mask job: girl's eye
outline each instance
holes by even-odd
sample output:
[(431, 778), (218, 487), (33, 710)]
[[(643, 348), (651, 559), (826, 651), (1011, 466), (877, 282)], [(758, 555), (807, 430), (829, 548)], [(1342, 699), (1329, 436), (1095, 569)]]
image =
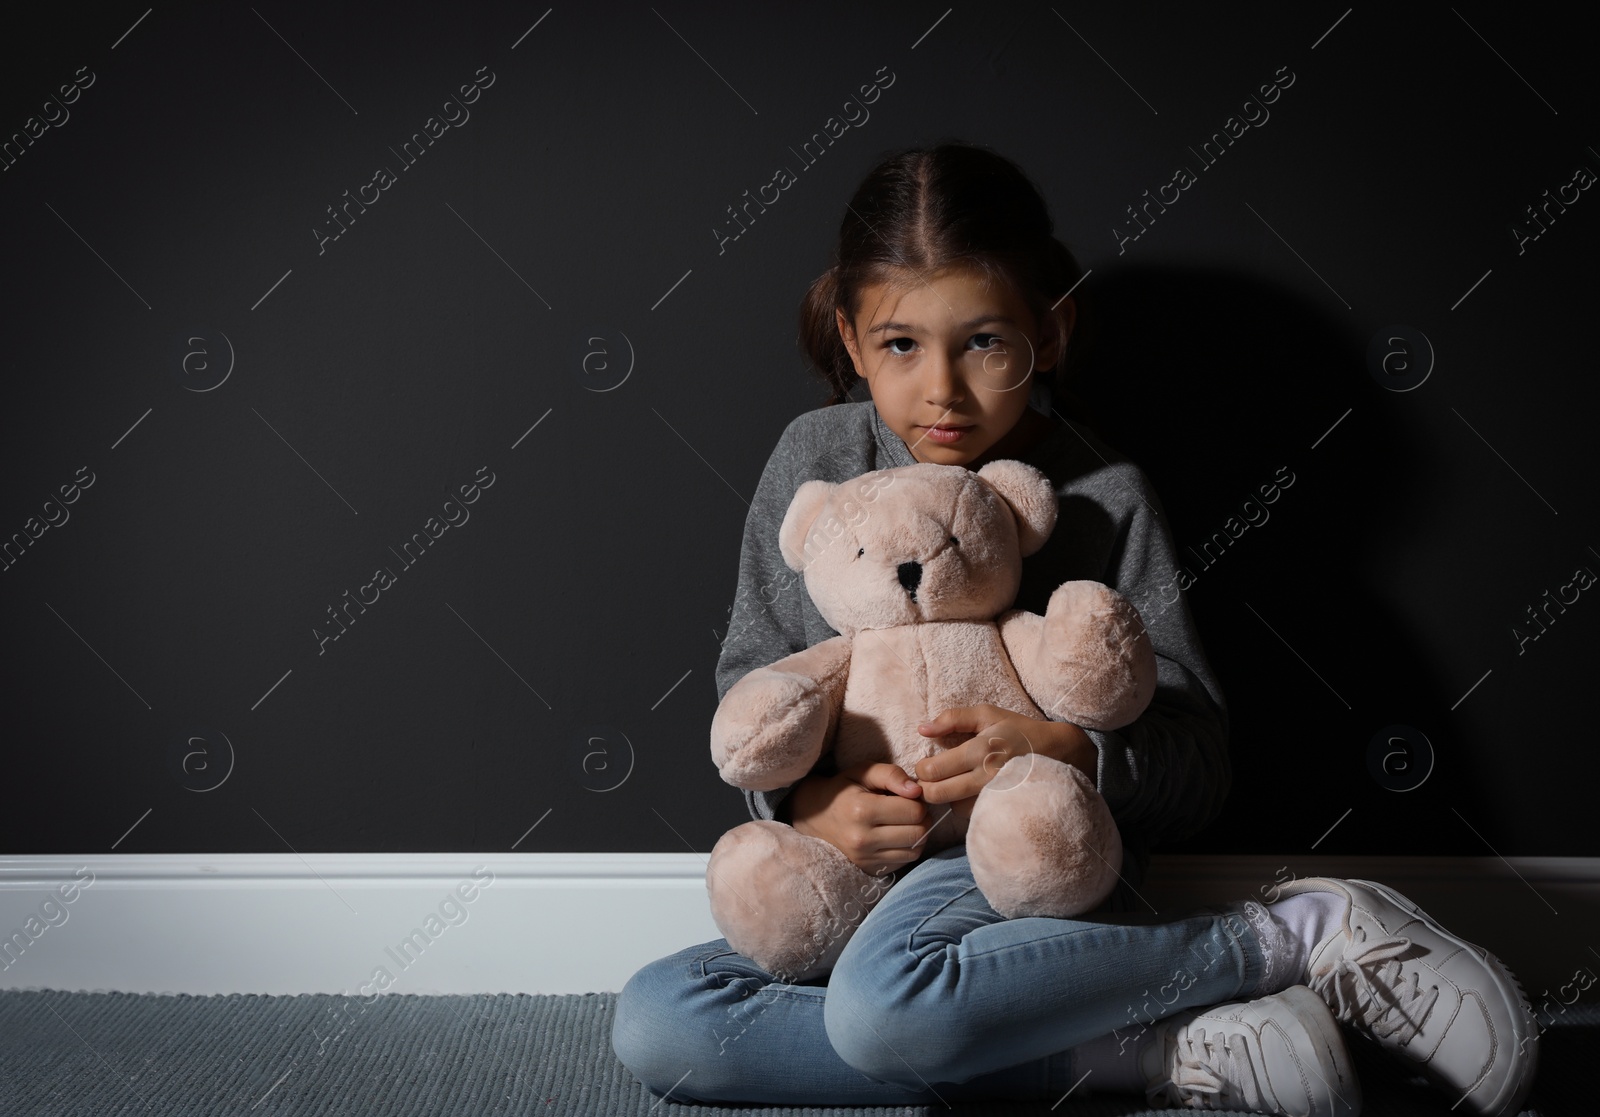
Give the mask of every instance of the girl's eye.
[[(1004, 335), (992, 334), (976, 334), (969, 340), (973, 342), (986, 341), (990, 344), (975, 346), (980, 351), (993, 350), (1004, 346)], [(895, 337), (884, 342), (884, 346), (893, 354), (899, 356), (906, 356), (910, 354), (912, 348), (895, 348), (903, 342), (914, 348), (915, 340), (909, 337)]]

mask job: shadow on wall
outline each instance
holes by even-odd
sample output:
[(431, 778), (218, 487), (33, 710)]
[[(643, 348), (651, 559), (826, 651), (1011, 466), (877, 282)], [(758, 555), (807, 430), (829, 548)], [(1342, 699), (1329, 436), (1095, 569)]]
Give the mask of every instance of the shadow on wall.
[[(1332, 835), (1319, 853), (1485, 855), (1490, 851), (1449, 810), (1481, 820), (1493, 817), (1487, 744), (1475, 760), (1448, 708), (1459, 698), (1460, 679), (1440, 677), (1421, 636), (1389, 606), (1396, 594), (1385, 573), (1426, 510), (1426, 467), (1405, 427), (1399, 398), (1367, 372), (1367, 339), (1353, 323), (1253, 277), (1204, 269), (1130, 268), (1096, 273), (1093, 290), (1095, 326), (1074, 383), (1091, 426), (1140, 465), (1159, 493), (1189, 583), (1185, 595), (1229, 704), (1234, 778), (1225, 825), (1212, 825), (1204, 838), (1165, 848), (1200, 853), (1308, 850), (1350, 810), (1358, 821)], [(1383, 728), (1399, 723), (1421, 730), (1436, 751), (1456, 751), (1455, 762), (1425, 769), (1421, 749), (1406, 746), (1381, 779), (1368, 768), (1369, 749)]]

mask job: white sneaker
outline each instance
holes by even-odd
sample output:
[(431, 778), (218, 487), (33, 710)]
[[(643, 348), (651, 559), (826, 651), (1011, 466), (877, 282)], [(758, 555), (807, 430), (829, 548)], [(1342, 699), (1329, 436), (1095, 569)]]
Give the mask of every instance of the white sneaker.
[(1157, 1022), (1153, 1041), (1141, 1052), (1140, 1070), (1147, 1082), (1146, 1094), (1151, 1105), (1262, 1112), (1293, 1117), (1358, 1117), (1362, 1094), (1336, 1022), (1324, 1002), (1303, 985), (1250, 1001), (1181, 1012)]
[(1329, 1005), (1337, 1019), (1368, 1036), (1449, 1094), (1455, 1106), (1473, 1114), (1496, 1115), (1518, 1112), (1531, 1088), (1537, 1064), (1539, 1030), (1526, 996), (1512, 973), (1493, 953), (1451, 934), (1408, 899), (1388, 887), (1368, 881), (1307, 878), (1289, 882), (1278, 889), (1281, 896), (1307, 891), (1333, 891), (1350, 903), (1342, 925), (1314, 948), (1309, 959), (1307, 984)]

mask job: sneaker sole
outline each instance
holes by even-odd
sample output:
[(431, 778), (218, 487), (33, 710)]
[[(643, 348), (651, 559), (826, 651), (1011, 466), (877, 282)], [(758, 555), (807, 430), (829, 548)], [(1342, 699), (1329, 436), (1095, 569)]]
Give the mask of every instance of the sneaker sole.
[(1334, 1068), (1334, 1081), (1324, 1083), (1337, 1100), (1333, 1112), (1334, 1117), (1358, 1117), (1362, 1108), (1361, 1088), (1336, 1018), (1318, 995), (1304, 985), (1295, 985), (1279, 993), (1278, 997), (1286, 1003), (1309, 1034), (1314, 1045), (1326, 1053)]
[[(1504, 1084), (1496, 1097), (1482, 1107), (1474, 1106), (1475, 1111), (1490, 1117), (1519, 1112), (1531, 1089), (1537, 1068), (1539, 1049), (1537, 1034), (1530, 1035), (1525, 1023), (1533, 1019), (1531, 1003), (1515, 974), (1495, 955), (1484, 948), (1451, 933), (1414, 903), (1385, 885), (1352, 878), (1350, 882), (1375, 892), (1399, 909), (1415, 916), (1442, 938), (1475, 955), (1481, 954), (1492, 971), (1499, 974), (1514, 993), (1515, 1002), (1511, 1005), (1512, 1035), (1516, 1049), (1528, 1052), (1519, 1072)], [(1448, 1083), (1437, 1083), (1452, 1095), (1457, 1087)], [(1430, 1069), (1419, 1064), (1419, 1070), (1429, 1077), (1434, 1077)], [(1459, 1100), (1465, 1100), (1471, 1096), (1470, 1091)]]

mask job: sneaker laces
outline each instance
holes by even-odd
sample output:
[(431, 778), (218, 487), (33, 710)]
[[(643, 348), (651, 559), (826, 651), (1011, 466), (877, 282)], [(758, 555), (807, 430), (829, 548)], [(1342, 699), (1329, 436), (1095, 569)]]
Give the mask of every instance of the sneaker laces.
[(1245, 1036), (1236, 1034), (1231, 1037), (1216, 1029), (1208, 1036), (1203, 1028), (1181, 1030), (1171, 1035), (1168, 1060), (1173, 1069), (1169, 1078), (1155, 1081), (1146, 1088), (1147, 1099), (1152, 1103), (1159, 1101), (1175, 1106), (1212, 1109), (1263, 1109), (1264, 1105)]
[(1439, 994), (1436, 986), (1423, 994), (1416, 968), (1407, 972), (1396, 957), (1412, 944), (1406, 936), (1394, 935), (1367, 940), (1365, 928), (1358, 928), (1336, 964), (1311, 980), (1310, 988), (1332, 1007), (1336, 1017), (1382, 1039), (1394, 1038), (1402, 1047), (1414, 1038), (1432, 1010)]

